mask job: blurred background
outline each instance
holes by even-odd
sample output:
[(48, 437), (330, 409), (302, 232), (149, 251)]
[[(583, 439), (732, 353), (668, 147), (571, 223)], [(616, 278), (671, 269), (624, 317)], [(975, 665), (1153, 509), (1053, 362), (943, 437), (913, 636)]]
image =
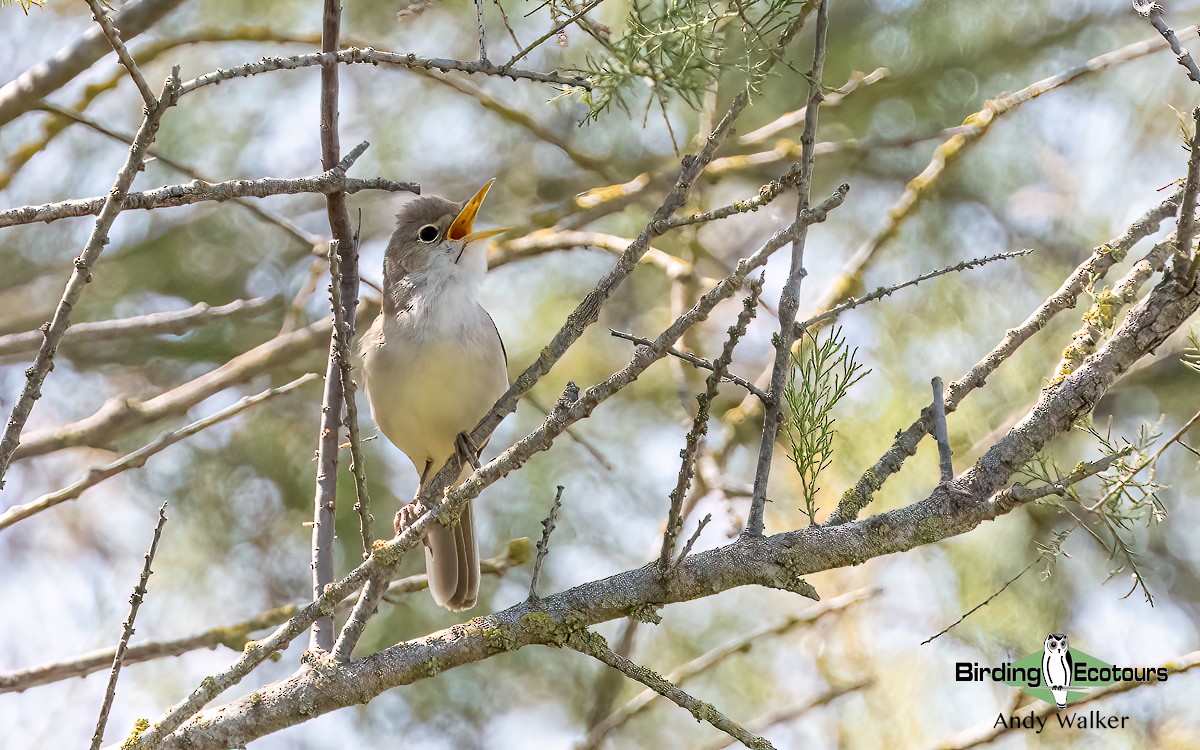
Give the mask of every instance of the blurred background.
[[(1075, 520), (1060, 504), (1036, 504), (953, 540), (808, 578), (825, 600), (851, 593), (854, 602), (739, 651), (684, 685), (740, 722), (776, 719), (761, 732), (779, 747), (927, 747), (990, 726), (1016, 695), (1002, 684), (953, 682), (955, 661), (995, 665), (1040, 650), (1047, 632), (1069, 632), (1072, 646), (1119, 666), (1157, 665), (1198, 648), (1197, 459), (1176, 445), (1163, 455), (1154, 478), (1166, 517), (1137, 520), (1125, 531), (1153, 605), (1103, 546), (1083, 531), (1069, 535), (1057, 560), (1038, 559)], [(841, 316), (842, 334), (870, 372), (837, 408), (833, 462), (819, 482), (818, 521), (928, 403), (930, 377), (957, 378), (1036, 307), (1089, 252), (1162, 200), (1187, 167), (1180, 122), (1200, 93), (1169, 53), (1158, 52), (1084, 77), (1010, 111), (938, 178), (854, 283), (865, 291), (978, 256), (1031, 247), (1031, 255), (936, 279)], [(342, 67), (341, 144), (372, 143), (350, 174), (417, 181), (425, 192), (462, 200), (496, 176), (479, 225), (517, 228), (494, 244), (483, 297), (505, 340), (512, 374), (522, 371), (614, 258), (596, 244), (531, 251), (547, 226), (631, 239), (645, 225), (686, 152), (745, 82), (732, 63), (699, 99), (656, 94), (635, 76), (618, 104), (592, 118), (581, 97), (538, 83), (357, 65)], [(0, 532), (0, 597), (5, 603), (0, 672), (115, 646), (160, 504), (168, 502), (168, 522), (133, 643), (193, 634), (308, 598), (310, 520), (320, 392), (313, 383), (189, 439), (79, 498)], [(981, 0), (837, 0), (832, 6), (825, 84), (847, 90), (821, 111), (814, 200), (849, 182), (850, 199), (810, 234), (800, 315), (817, 311), (854, 253), (889, 227), (889, 211), (952, 128), (991, 100), (1156, 33), (1121, 0), (992, 3)], [(151, 398), (327, 314), (326, 270), (303, 235), (328, 235), (323, 198), (311, 195), (268, 198), (257, 204), (299, 225), (293, 234), (236, 203), (122, 213), (72, 321), (97, 321), (258, 297), (276, 300), (263, 310), (169, 335), (64, 345), (27, 429), (43, 430), (86, 418), (113, 397)], [(655, 553), (702, 374), (665, 360), (575, 429), (583, 443), (565, 438), (475, 501), (482, 555), (499, 555), (510, 540), (536, 536), (560, 483), (564, 505), (540, 587), (545, 594), (645, 564)], [(611, 690), (600, 665), (574, 652), (532, 647), (440, 675), (255, 742), (254, 748), (378, 747), (400, 741), (417, 748), (569, 748), (584, 743), (589, 724), (641, 691), (622, 677)], [(165, 117), (152, 163), (134, 186), (319, 174), (318, 68), (244, 78), (192, 94)], [(569, 379), (586, 388), (625, 364), (633, 349), (608, 328), (653, 337), (697, 294), (792, 217), (795, 200), (786, 196), (760, 211), (669, 234), (653, 245), (682, 264), (642, 263), (585, 336), (531, 394), (549, 406)], [(130, 45), (155, 89), (175, 63), (186, 78), (260, 58), (319, 49), (320, 2), (186, 2)], [(47, 111), (32, 111), (0, 128), (0, 206), (10, 207), (105, 194), (128, 151), (119, 141)], [(812, 22), (765, 82), (685, 210), (706, 210), (748, 197), (789, 168), (802, 125), (753, 132), (804, 105)], [(741, 589), (662, 610), (662, 624), (636, 628), (630, 657), (660, 672), (821, 605), (782, 591)], [(0, 508), (27, 502), (156, 437), (268, 387), (323, 368), (327, 343), (320, 340), (189, 409), (89, 447), (73, 447), (15, 463)], [(84, 218), (0, 230), (0, 335), (36, 329), (51, 313), (93, 220)], [(1007, 361), (950, 419), (950, 439), (961, 471), (1036, 400), (1079, 322), (1087, 297)], [(344, 44), (470, 60), (477, 54), (473, 5), (459, 0), (345, 4)], [(1197, 747), (1196, 676), (1181, 675), (1096, 706), (1134, 719), (1123, 732), (1008, 733), (997, 746)], [(743, 413), (739, 389), (725, 385), (713, 409), (711, 473), (683, 532), (712, 512), (698, 549), (724, 544), (741, 528), (757, 450), (758, 415)], [(1180, 364), (1181, 340), (1119, 383), (1094, 420), (1118, 444), (1144, 429), (1170, 436), (1197, 410), (1197, 374)], [(90, 737), (107, 677), (102, 673), (0, 696), (0, 747), (76, 747)], [(152, 719), (236, 655), (223, 647), (125, 668), (107, 738), (118, 743), (138, 716)], [(84, 4), (50, 1), (41, 9), (0, 8), (0, 83), (50, 56), (93, 24)], [(48, 98), (124, 135), (142, 118), (138, 95), (111, 55)], [(724, 738), (674, 706), (655, 704), (606, 736), (602, 747), (707, 747)], [(383, 606), (358, 649), (364, 653), (462, 621), (419, 592)], [(379, 536), (390, 536), (391, 514), (417, 485), (410, 462), (384, 439), (368, 441), (367, 466)], [(523, 47), (552, 28), (563, 11), (524, 0), (485, 3), (492, 58), (503, 62), (517, 50), (500, 12)], [(380, 283), (382, 255), (402, 195), (367, 191), (348, 199), (362, 226), (363, 278)], [(522, 63), (538, 70), (592, 69), (606, 59), (603, 47), (573, 26)], [(937, 483), (937, 450), (928, 440), (868, 512), (922, 499)], [(807, 525), (798, 479), (781, 451), (772, 478), (768, 533)], [(775, 319), (763, 309), (736, 355), (733, 371), (753, 380), (769, 366)], [(485, 580), (477, 615), (512, 605), (527, 595), (528, 565)], [(339, 499), (339, 574), (361, 559), (345, 456)], [(731, 300), (684, 341), (697, 354), (715, 356), (740, 306)], [(292, 673), (305, 643), (302, 638), (221, 701)], [(496, 455), (543, 418), (526, 402), (496, 433), (484, 457)], [(33, 353), (0, 357), (0, 408), (10, 410)], [(1064, 468), (1100, 455), (1097, 441), (1082, 433), (1058, 441), (1050, 452)], [(587, 16), (621, 35), (630, 6), (609, 0)], [(1170, 2), (1167, 20), (1178, 30), (1200, 20), (1200, 2)], [(788, 264), (783, 252), (769, 265), (764, 298), (774, 308)], [(990, 604), (932, 643), (921, 644), (1033, 564)], [(648, 179), (651, 185), (617, 201), (589, 190)], [(597, 629), (615, 642), (622, 623)], [(364, 435), (376, 432), (362, 400)], [(737, 59), (733, 43), (715, 59)]]

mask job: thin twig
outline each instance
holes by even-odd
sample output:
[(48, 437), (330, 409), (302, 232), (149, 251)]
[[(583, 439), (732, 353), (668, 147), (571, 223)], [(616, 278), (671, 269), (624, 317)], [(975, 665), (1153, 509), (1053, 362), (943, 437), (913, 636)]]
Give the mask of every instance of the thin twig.
[(519, 51), (503, 65), (501, 69), (508, 69), (546, 41), (577, 21), (600, 4), (604, 0), (592, 0), (580, 10), (558, 23), (549, 31)]
[[(708, 672), (734, 655), (746, 653), (763, 640), (787, 635), (800, 627), (812, 624), (831, 614), (840, 613), (855, 604), (874, 597), (879, 593), (878, 589), (865, 588), (843, 594), (808, 608), (803, 614), (790, 616), (776, 624), (755, 629), (702, 654), (670, 671), (665, 678), (672, 683), (681, 686), (698, 675)], [(608, 735), (657, 702), (659, 695), (648, 688), (594, 725), (578, 750), (595, 750)]]
[[(522, 79), (579, 89), (590, 90), (592, 85), (588, 80), (572, 76), (502, 67), (479, 61), (470, 62), (439, 58), (422, 58), (412, 54), (388, 52), (369, 48), (348, 48), (330, 54), (333, 60), (340, 64), (396, 65), (401, 67), (506, 77), (515, 80)], [(235, 67), (216, 70), (183, 83), (181, 92), (185, 94), (208, 85), (218, 84), (224, 81), (280, 70), (292, 70), (321, 65), (326, 53), (311, 53), (287, 57), (265, 57), (260, 60)]]
[(862, 296), (851, 299), (796, 324), (796, 333), (798, 337), (809, 328), (835, 319), (846, 310), (855, 308), (861, 305), (879, 300), (895, 292), (939, 276), (971, 269), (997, 261), (1011, 259), (1030, 254), (1032, 249), (995, 254), (977, 258), (925, 273), (904, 282), (886, 287), (882, 287)]
[[(807, 698), (791, 705), (786, 705), (766, 713), (746, 723), (747, 730), (761, 733), (779, 724), (794, 720), (815, 709), (829, 704), (836, 699), (869, 687), (874, 683), (869, 679), (861, 679), (847, 683), (834, 685), (814, 697)], [(727, 739), (722, 740), (702, 748), (701, 750), (722, 750), (733, 743)]]
[[(721, 380), (738, 385), (754, 395), (764, 401), (769, 399), (768, 394), (747, 380), (727, 371), (721, 374)], [(713, 363), (696, 355), (670, 347), (666, 353), (670, 355), (676, 357), (699, 368), (712, 371), (714, 367)], [(615, 337), (623, 339), (642, 346), (648, 346), (654, 343), (650, 339), (610, 329), (610, 334)]]
[[(261, 220), (279, 228), (312, 251), (324, 243), (323, 239), (302, 227), (290, 218), (248, 199), (237, 198), (233, 200)], [(38, 108), (83, 125), (118, 142), (127, 143), (132, 142), (132, 136), (112, 129), (78, 111), (68, 109), (44, 101)], [(200, 183), (216, 183), (196, 170), (175, 159), (164, 155), (156, 149), (152, 148), (147, 151), (158, 163), (166, 166)], [(0, 177), (0, 187), (4, 183)]]
[[(279, 298), (254, 298), (238, 300), (224, 305), (214, 306), (201, 302), (182, 310), (155, 313), (127, 318), (74, 324), (66, 330), (59, 347), (79, 343), (92, 343), (166, 334), (183, 335), (202, 325), (228, 318), (254, 317), (279, 306)], [(39, 330), (0, 336), (0, 356), (16, 355), (37, 349), (44, 336)]]
[[(805, 121), (807, 106), (780, 116), (769, 123), (751, 132), (739, 137), (737, 141), (739, 145), (747, 146), (763, 142), (784, 130), (801, 124)], [(841, 104), (845, 98), (859, 89), (872, 85), (888, 77), (891, 72), (886, 68), (879, 67), (867, 75), (857, 71), (853, 72), (847, 81), (824, 98), (822, 108), (827, 109)]]
[(988, 605), (1028, 572), (1041, 558), (1035, 558), (1015, 575), (1004, 583), (1001, 587), (986, 599), (965, 612), (955, 621), (938, 632), (921, 642), (920, 645), (926, 645), (947, 633), (977, 611)]
[(711, 513), (707, 513), (699, 522), (695, 531), (688, 540), (671, 566), (671, 570), (676, 570), (691, 551), (698, 540), (701, 534), (712, 518)]
[(145, 555), (143, 568), (138, 583), (131, 596), (129, 614), (124, 622), (122, 636), (116, 649), (101, 709), (91, 743), (91, 750), (99, 750), (102, 742), (106, 724), (115, 696), (117, 681), (124, 662), (129, 642), (134, 632), (134, 625), (137, 614), (146, 593), (149, 578), (152, 572), (151, 568), (167, 518), (165, 514), (167, 502), (159, 508), (158, 519), (149, 550)]
[[(173, 185), (142, 192), (124, 193), (120, 202), (121, 210), (150, 209), (188, 205), (204, 201), (221, 201), (250, 197), (260, 198), (284, 194), (345, 192), (349, 194), (367, 190), (382, 190), (396, 192), (420, 192), (416, 183), (398, 182), (381, 178), (359, 179), (345, 177), (345, 172), (367, 148), (365, 141), (350, 152), (333, 168), (317, 176), (287, 179), (269, 178), (254, 180), (235, 180), (212, 184), (196, 180), (185, 185)], [(106, 196), (33, 206), (24, 206), (0, 211), (0, 228), (18, 225), (100, 214), (111, 199)]]
[(70, 324), (69, 317), (85, 287), (92, 279), (92, 266), (108, 243), (109, 230), (124, 207), (125, 198), (131, 184), (142, 167), (146, 152), (156, 136), (161, 119), (167, 109), (175, 104), (179, 95), (178, 71), (174, 70), (166, 80), (160, 100), (156, 105), (147, 109), (126, 160), (104, 202), (87, 243), (74, 262), (74, 268), (52, 318), (44, 330), (45, 337), (32, 366), (26, 370), (26, 383), (6, 425), (0, 444), (0, 488), (19, 444), (21, 433), (41, 392), (41, 387), (53, 366), (53, 360), (63, 336)]
[(140, 93), (147, 108), (152, 109), (157, 106), (158, 101), (120, 37), (120, 32), (113, 24), (100, 0), (87, 0), (88, 4), (92, 11), (93, 16), (111, 45), (121, 63), (125, 67)]
[(933, 394), (932, 408), (934, 423), (934, 433), (938, 448), (940, 472), (940, 482), (950, 482), (954, 476), (952, 453), (949, 443), (946, 419), (946, 408), (944, 394), (944, 384), (941, 376), (935, 376), (931, 382)]
[(713, 705), (695, 698), (652, 671), (612, 651), (602, 637), (589, 631), (582, 631), (572, 635), (567, 644), (572, 648), (596, 659), (636, 681), (641, 683), (690, 712), (698, 720), (705, 721), (750, 748), (757, 750), (773, 750), (773, 746), (766, 740), (751, 733), (716, 709)]
[[(1147, 39), (1090, 59), (1086, 62), (1067, 71), (1040, 80), (1018, 91), (988, 101), (982, 109), (966, 118), (967, 126), (960, 128), (936, 148), (928, 165), (907, 184), (900, 198), (888, 210), (886, 224), (860, 247), (818, 304), (820, 311), (829, 308), (848, 297), (861, 282), (865, 271), (898, 234), (902, 226), (928, 198), (948, 168), (967, 154), (990, 130), (997, 121), (1026, 103), (1050, 91), (1111, 67), (1139, 58), (1164, 48), (1166, 44), (1162, 39)], [(1193, 26), (1179, 33), (1185, 36), (1195, 36), (1199, 27)]]
[(813, 148), (820, 104), (822, 99), (821, 84), (826, 52), (829, 0), (818, 0), (813, 61), (808, 80), (808, 99), (804, 130), (801, 140), (804, 155), (795, 168), (798, 172), (797, 185), (797, 230), (794, 236), (788, 276), (781, 294), (778, 310), (780, 330), (775, 340), (775, 353), (769, 392), (771, 399), (765, 403), (763, 426), (755, 474), (754, 489), (744, 534), (759, 536), (763, 534), (767, 489), (776, 440), (783, 417), (783, 393), (792, 364), (791, 350), (796, 338), (795, 323), (802, 280), (805, 276), (804, 255), (808, 227), (799, 225), (799, 219), (809, 207), (812, 176), (815, 159)]
[(750, 283), (750, 289), (734, 326), (730, 327), (720, 355), (714, 363), (710, 374), (706, 379), (705, 391), (697, 397), (698, 407), (691, 427), (687, 435), (675, 486), (670, 495), (670, 503), (658, 563), (660, 573), (665, 576), (671, 572), (676, 543), (683, 524), (682, 508), (694, 475), (696, 459), (707, 434), (711, 404), (717, 395), (720, 382), (732, 361), (734, 351), (754, 317), (765, 278), (761, 275)]
[(1188, 51), (1182, 47), (1178, 38), (1173, 30), (1168, 26), (1163, 18), (1164, 10), (1163, 6), (1152, 0), (1132, 0), (1132, 8), (1141, 16), (1148, 19), (1153, 27), (1159, 32), (1175, 54), (1179, 64), (1184, 67), (1192, 81), (1200, 84), (1200, 69)]
[(315, 379), (317, 375), (309, 373), (283, 386), (266, 390), (258, 394), (244, 398), (224, 409), (179, 429), (164, 433), (151, 442), (104, 466), (92, 468), (81, 478), (67, 487), (45, 495), (22, 505), (13, 506), (0, 513), (0, 530), (64, 502), (78, 498), (88, 489), (129, 469), (142, 467), (150, 457), (179, 442), (209, 427), (227, 420), (276, 396), (285, 394)]
[(489, 62), (487, 52), (483, 7), (482, 0), (474, 0), (477, 18), (478, 34), (479, 62), (486, 64)]
[(549, 539), (555, 528), (557, 516), (561, 508), (561, 499), (564, 489), (564, 485), (558, 485), (555, 498), (548, 516), (542, 522), (543, 531), (537, 546), (537, 550), (529, 587), (529, 599), (534, 600), (539, 598), (537, 589), (543, 564), (549, 550)]

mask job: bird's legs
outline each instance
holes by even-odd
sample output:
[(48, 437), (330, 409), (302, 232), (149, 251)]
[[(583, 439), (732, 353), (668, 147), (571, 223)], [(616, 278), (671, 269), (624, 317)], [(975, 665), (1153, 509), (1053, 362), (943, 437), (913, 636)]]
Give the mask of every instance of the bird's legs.
[(455, 442), (456, 452), (463, 463), (469, 465), (477, 471), (480, 467), (479, 456), (481, 452), (481, 448), (476, 445), (469, 433), (464, 431), (459, 433), (456, 437)]

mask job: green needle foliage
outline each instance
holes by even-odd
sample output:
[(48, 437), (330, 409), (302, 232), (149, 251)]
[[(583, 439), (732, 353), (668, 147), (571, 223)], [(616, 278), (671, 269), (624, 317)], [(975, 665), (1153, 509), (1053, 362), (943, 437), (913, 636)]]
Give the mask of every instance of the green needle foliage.
[[(594, 88), (583, 96), (590, 109), (587, 119), (593, 119), (613, 105), (628, 111), (628, 96), (641, 85), (649, 89), (648, 107), (656, 102), (664, 111), (668, 99), (675, 94), (694, 109), (699, 109), (705, 92), (714, 87), (723, 70), (739, 70), (745, 79), (742, 84), (753, 90), (762, 80), (765, 63), (775, 55), (781, 36), (787, 27), (811, 10), (812, 0), (732, 0), (728, 3), (715, 3), (704, 0), (633, 0), (624, 28), (618, 36), (588, 21), (579, 25), (600, 44), (604, 54), (589, 56), (579, 72), (591, 79)], [(560, 14), (574, 13), (569, 0), (561, 0)]]
[(788, 412), (783, 431), (788, 443), (788, 455), (800, 478), (807, 515), (814, 524), (819, 475), (832, 462), (832, 443), (835, 432), (832, 411), (850, 388), (869, 373), (856, 359), (857, 349), (849, 349), (841, 332), (837, 327), (822, 339), (806, 333), (792, 353), (793, 369), (784, 393)]

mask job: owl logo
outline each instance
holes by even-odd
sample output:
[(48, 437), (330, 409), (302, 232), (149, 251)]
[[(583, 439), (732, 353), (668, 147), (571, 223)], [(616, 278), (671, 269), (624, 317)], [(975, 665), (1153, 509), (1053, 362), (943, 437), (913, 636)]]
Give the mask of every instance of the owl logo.
[(1073, 662), (1069, 649), (1068, 636), (1064, 634), (1049, 634), (1045, 641), (1044, 652), (1042, 662), (1042, 680), (1043, 686), (1049, 689), (1055, 700), (1058, 709), (1062, 710), (1066, 708), (1073, 669)]

